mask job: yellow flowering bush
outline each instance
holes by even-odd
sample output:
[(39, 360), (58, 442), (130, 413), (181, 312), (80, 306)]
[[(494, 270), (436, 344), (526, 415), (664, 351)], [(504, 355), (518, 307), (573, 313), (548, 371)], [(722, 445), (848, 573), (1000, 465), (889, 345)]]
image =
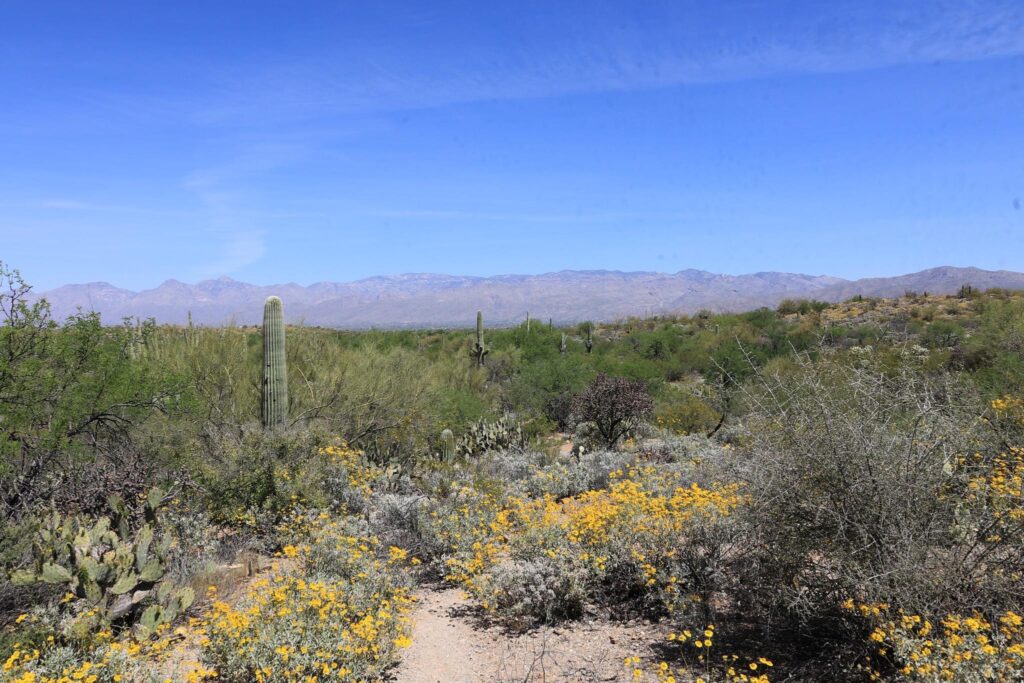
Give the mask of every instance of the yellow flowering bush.
[[(138, 640), (128, 633), (117, 639), (110, 630), (97, 633), (92, 644), (87, 647), (62, 643), (55, 635), (49, 635), (36, 642), (16, 643), (0, 668), (0, 680), (21, 683), (164, 683), (171, 681), (199, 682), (214, 674), (193, 657), (185, 656), (186, 644), (195, 644), (192, 632), (184, 627), (171, 628), (163, 625), (154, 637)], [(34, 615), (23, 615), (18, 623), (30, 623), (38, 618)]]
[(439, 562), (448, 580), (468, 586), (474, 577), (494, 565), (505, 546), (505, 534), (508, 529), (508, 516), (502, 496), (467, 485), (458, 485), (448, 497), (434, 501), (431, 508), (424, 511), (418, 523), (420, 536), (426, 549), (434, 560)]
[(339, 442), (320, 449), (318, 454), (325, 459), (329, 469), (328, 475), (329, 483), (333, 483), (333, 490), (350, 489), (365, 496), (370, 495), (374, 483), (381, 478), (383, 473), (381, 469), (368, 462), (363, 451), (352, 448), (344, 442)]
[[(968, 683), (987, 681), (1010, 682), (1024, 679), (1024, 617), (1013, 611), (1005, 611), (991, 620), (978, 612), (970, 615), (950, 614), (935, 619), (893, 610), (887, 605), (856, 604), (850, 599), (843, 606), (865, 617), (872, 626), (868, 639), (878, 660), (888, 663), (899, 678), (910, 681), (961, 681)], [(881, 675), (877, 669), (872, 672), (874, 678)]]
[(725, 537), (715, 529), (746, 501), (738, 484), (714, 484), (707, 487), (686, 480), (681, 470), (647, 465), (613, 473), (609, 487), (558, 500), (548, 494), (535, 499), (513, 496), (504, 499), (464, 486), (447, 509), (433, 511), (429, 521), (451, 547), (445, 561), (449, 579), (463, 585), (489, 609), (514, 617), (528, 616), (545, 620), (578, 612), (584, 597), (609, 604), (631, 604), (656, 611), (694, 604), (691, 594), (709, 590), (706, 561), (724, 556), (721, 547), (709, 554), (707, 546)]
[(731, 683), (770, 683), (769, 673), (774, 666), (773, 660), (763, 657), (742, 657), (736, 654), (720, 652), (716, 642), (716, 628), (712, 623), (703, 628), (687, 629), (669, 633), (667, 639), (679, 657), (673, 662), (661, 661), (646, 668), (639, 657), (633, 656), (625, 658), (624, 664), (634, 681), (656, 681), (660, 683), (682, 683), (686, 681), (701, 681), (708, 683), (715, 681), (727, 681)]
[(411, 599), (405, 587), (395, 585), (386, 591), (368, 591), (348, 580), (321, 575), (305, 577), (285, 572), (256, 581), (238, 606), (216, 600), (204, 624), (206, 635), (203, 644), (204, 659), (217, 672), (219, 681), (302, 681), (324, 679), (354, 681), (375, 679), (392, 663), (396, 650), (409, 643), (406, 631), (407, 615)]
[(408, 615), (412, 601), (407, 567), (416, 562), (401, 548), (383, 549), (377, 537), (360, 534), (355, 518), (338, 517), (322, 511), (296, 508), (277, 529), (288, 542), (283, 546), (273, 575), (255, 581), (237, 605), (218, 600), (200, 625), (204, 660), (223, 681), (306, 681), (321, 679), (360, 681), (376, 679), (393, 662), (398, 648), (408, 645)]

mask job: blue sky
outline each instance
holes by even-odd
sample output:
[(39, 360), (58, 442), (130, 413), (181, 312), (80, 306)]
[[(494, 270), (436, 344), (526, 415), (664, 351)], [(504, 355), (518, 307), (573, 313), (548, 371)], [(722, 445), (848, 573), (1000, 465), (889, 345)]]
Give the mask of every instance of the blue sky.
[(1024, 270), (1024, 2), (705, 2), (629, 0), (618, 2), (256, 2), (97, 3), (6, 0), (0, 13), (0, 257), (40, 288), (100, 279), (138, 290), (172, 277), (188, 281), (224, 275), (258, 283), (342, 281), (380, 274), (424, 272), (483, 275), (568, 269), (677, 270), (693, 268), (730, 273), (781, 270), (855, 277), (894, 274), (947, 264)]

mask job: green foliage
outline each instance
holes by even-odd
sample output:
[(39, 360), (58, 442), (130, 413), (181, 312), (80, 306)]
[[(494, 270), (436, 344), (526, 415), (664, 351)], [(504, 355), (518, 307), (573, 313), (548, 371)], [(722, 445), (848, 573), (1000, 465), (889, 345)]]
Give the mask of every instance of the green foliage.
[(711, 405), (691, 393), (681, 390), (677, 390), (669, 392), (665, 392), (663, 397), (656, 403), (655, 418), (655, 424), (659, 427), (670, 430), (675, 433), (680, 434), (708, 433), (716, 426), (721, 416)]
[(782, 315), (800, 314), (803, 315), (820, 311), (828, 308), (830, 304), (821, 301), (804, 299), (784, 299), (777, 308), (778, 313)]
[(977, 300), (972, 303), (976, 308), (978, 319), (969, 339), (963, 340), (960, 350), (961, 362), (955, 365), (972, 372), (989, 396), (998, 396), (1018, 393), (1024, 384), (1024, 299), (1018, 297), (1006, 300), (996, 297)]
[(513, 380), (508, 390), (510, 402), (529, 414), (545, 416), (561, 428), (565, 428), (569, 421), (572, 398), (596, 375), (596, 371), (584, 361), (582, 356), (557, 355), (541, 358), (527, 364)]
[(17, 272), (0, 265), (0, 520), (9, 520), (54, 494), (54, 486), (70, 472), (132, 446), (141, 426), (161, 414), (173, 414), (186, 399), (182, 379), (159, 366), (136, 362), (132, 358), (133, 333), (125, 327), (103, 327), (97, 314), (79, 313), (60, 323), (52, 319), (46, 300), (30, 301), (30, 289)]

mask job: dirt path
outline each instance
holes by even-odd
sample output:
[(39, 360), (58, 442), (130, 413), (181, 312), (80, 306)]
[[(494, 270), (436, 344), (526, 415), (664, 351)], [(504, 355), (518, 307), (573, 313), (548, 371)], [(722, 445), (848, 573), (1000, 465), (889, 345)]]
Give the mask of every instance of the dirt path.
[(458, 614), (465, 611), (466, 603), (459, 589), (421, 591), (418, 595), (418, 603), (413, 615), (412, 646), (403, 652), (402, 663), (395, 679), (400, 683), (469, 683), (485, 680), (484, 676), (496, 669), (496, 662), (491, 658), (495, 642), (486, 632), (476, 629), (467, 618), (460, 618)]
[(402, 662), (395, 672), (394, 683), (537, 683), (613, 681), (630, 680), (623, 666), (624, 657), (636, 655), (649, 659), (654, 656), (650, 645), (665, 638), (648, 625), (612, 623), (599, 620), (585, 620), (557, 627), (545, 627), (521, 634), (510, 633), (498, 627), (480, 625), (470, 604), (457, 589), (426, 590), (418, 593), (418, 604), (413, 615), (412, 646), (403, 652)]

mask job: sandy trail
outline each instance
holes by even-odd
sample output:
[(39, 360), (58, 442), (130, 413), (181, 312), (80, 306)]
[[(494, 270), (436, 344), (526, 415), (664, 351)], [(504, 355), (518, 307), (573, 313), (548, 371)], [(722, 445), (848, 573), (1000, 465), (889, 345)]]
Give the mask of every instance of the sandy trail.
[(622, 660), (629, 655), (652, 658), (651, 644), (665, 638), (648, 625), (634, 622), (629, 624), (585, 620), (556, 627), (543, 627), (522, 634), (510, 633), (496, 626), (482, 626), (475, 617), (471, 604), (458, 589), (424, 589), (417, 594), (418, 602), (413, 614), (412, 646), (403, 652), (401, 663), (394, 672), (394, 683), (537, 683), (613, 681), (630, 680)]
[(476, 629), (467, 618), (458, 616), (458, 612), (465, 609), (466, 603), (459, 589), (425, 590), (418, 593), (417, 605), (413, 615), (412, 646), (404, 651), (396, 679), (399, 683), (467, 683), (489, 680), (486, 676), (495, 671), (497, 662), (491, 657), (496, 644), (487, 632)]

